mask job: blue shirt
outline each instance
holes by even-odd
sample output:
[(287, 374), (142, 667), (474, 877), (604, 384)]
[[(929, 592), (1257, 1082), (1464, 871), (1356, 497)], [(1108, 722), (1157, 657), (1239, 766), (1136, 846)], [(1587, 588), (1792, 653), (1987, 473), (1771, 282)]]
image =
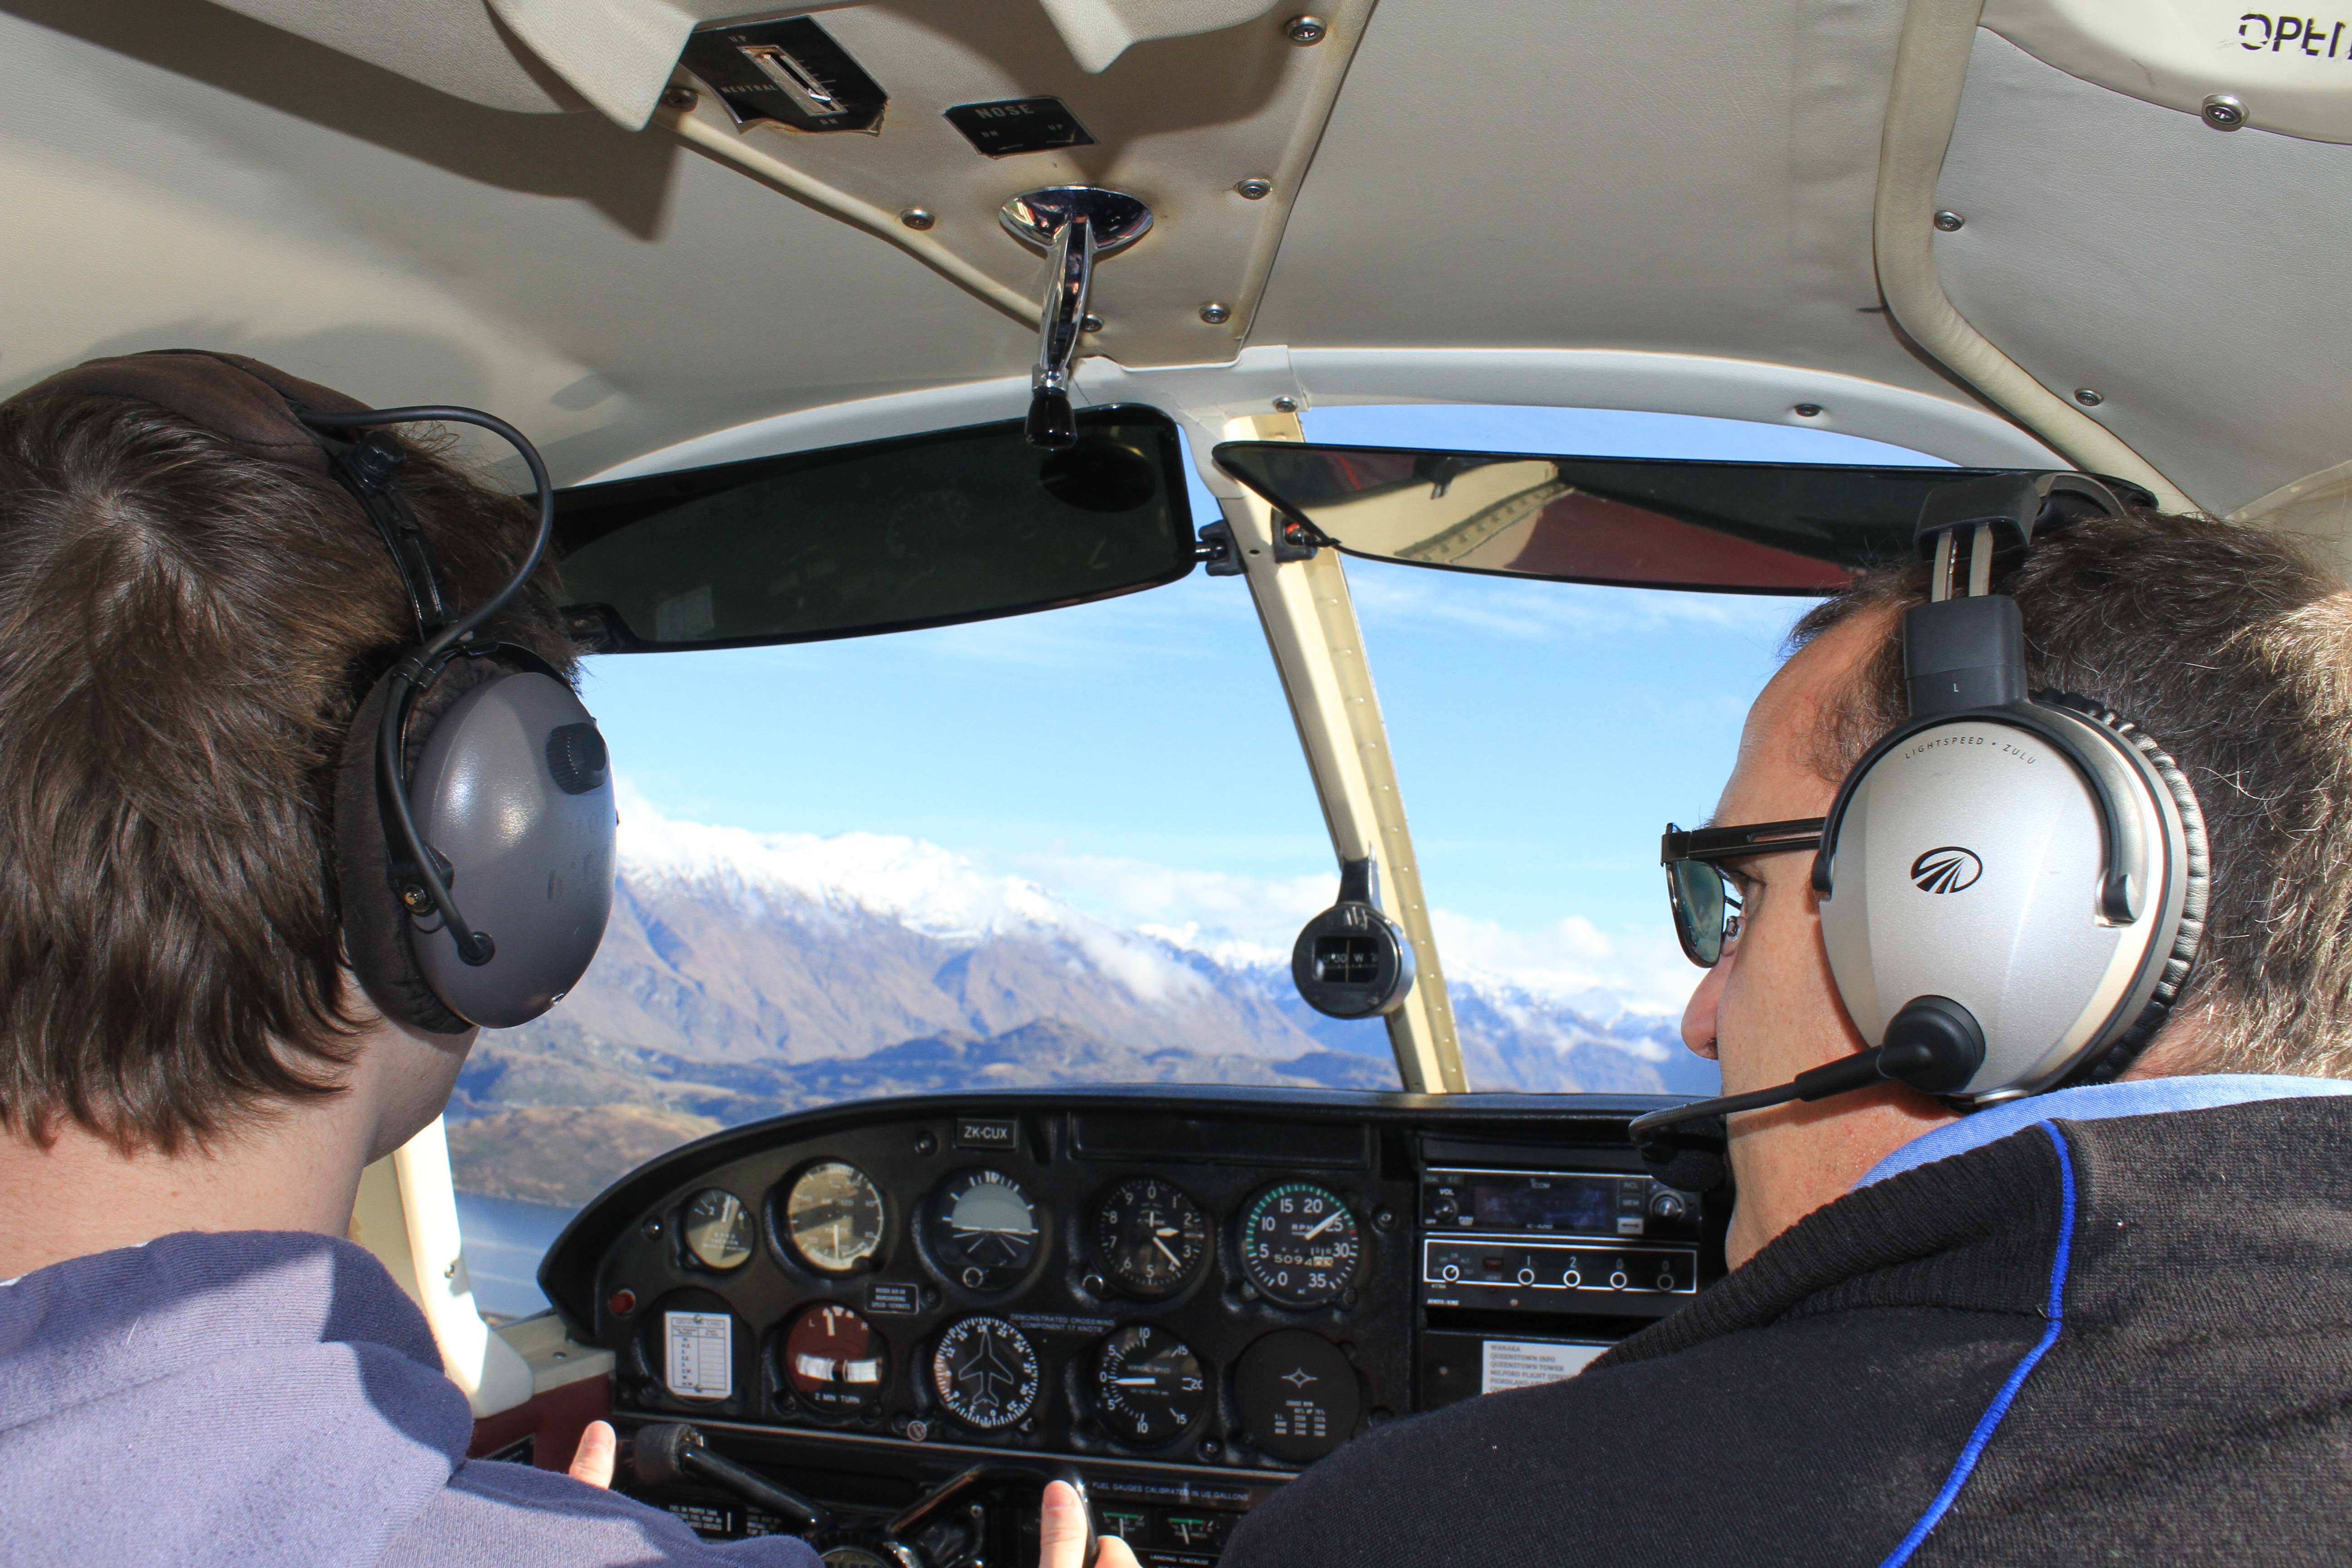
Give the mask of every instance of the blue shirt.
[(2352, 1094), (2352, 1080), (2282, 1075), (2220, 1074), (2163, 1077), (2072, 1088), (1997, 1104), (1926, 1133), (1885, 1157), (1855, 1184), (1857, 1189), (1919, 1166), (1987, 1144), (2045, 1120), (2089, 1121), (2206, 1109), (2262, 1100)]
[(705, 1543), (675, 1517), (558, 1473), (466, 1457), (473, 1422), (466, 1397), (446, 1378), (424, 1317), (370, 1254), (342, 1239), (292, 1232), (167, 1235), (143, 1246), (75, 1258), (0, 1284), (0, 1564), (76, 1563), (181, 1568), (821, 1568), (811, 1546), (793, 1537)]

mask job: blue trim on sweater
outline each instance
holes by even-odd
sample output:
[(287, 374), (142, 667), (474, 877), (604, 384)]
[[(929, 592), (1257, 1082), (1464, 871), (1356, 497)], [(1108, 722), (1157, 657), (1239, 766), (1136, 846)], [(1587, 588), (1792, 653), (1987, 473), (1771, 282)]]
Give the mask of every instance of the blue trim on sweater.
[(2048, 1325), (2038, 1342), (2016, 1365), (1977, 1423), (1947, 1479), (1926, 1510), (1882, 1563), (1880, 1568), (1902, 1568), (1948, 1512), (2031, 1373), (2055, 1342), (2063, 1327), (2063, 1292), (2069, 1268), (2076, 1208), (2074, 1179), (2068, 1147), (2055, 1126), (2046, 1120), (2036, 1123), (2050, 1138), (2058, 1159), (2061, 1180), (2062, 1213), (2044, 1312)]
[(2212, 1108), (2263, 1100), (2352, 1093), (2352, 1080), (2294, 1076), (2238, 1074), (2164, 1077), (2067, 1089), (1991, 1106), (1925, 1134), (1886, 1156), (1854, 1184), (1857, 1189), (1916, 1167), (1977, 1148), (2046, 1120), (2088, 1121)]

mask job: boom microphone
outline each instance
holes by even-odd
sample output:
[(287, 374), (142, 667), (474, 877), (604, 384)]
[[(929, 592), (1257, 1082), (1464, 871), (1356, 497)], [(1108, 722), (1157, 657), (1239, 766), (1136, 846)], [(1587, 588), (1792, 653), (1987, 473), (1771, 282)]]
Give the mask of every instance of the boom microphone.
[(1698, 1101), (1644, 1115), (1630, 1123), (1628, 1131), (1649, 1163), (1663, 1166), (1689, 1152), (1672, 1148), (1659, 1136), (1664, 1129), (1701, 1118), (1718, 1117), (1793, 1101), (1814, 1101), (1893, 1081), (1931, 1095), (1948, 1092), (1966, 1083), (1982, 1063), (1986, 1046), (1981, 1030), (1967, 1009), (1945, 997), (1917, 996), (1889, 1020), (1885, 1044), (1801, 1073), (1788, 1084)]

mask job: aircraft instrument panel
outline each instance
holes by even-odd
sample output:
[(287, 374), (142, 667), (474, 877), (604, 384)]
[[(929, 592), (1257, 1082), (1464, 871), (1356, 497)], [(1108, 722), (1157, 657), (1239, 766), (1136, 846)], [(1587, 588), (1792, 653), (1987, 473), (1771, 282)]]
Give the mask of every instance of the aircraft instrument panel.
[[(1627, 1120), (1664, 1101), (1627, 1096), (1417, 1096), (1284, 1090), (1109, 1089), (873, 1100), (737, 1128), (663, 1156), (605, 1193), (551, 1249), (541, 1279), (575, 1337), (616, 1352), (615, 1425), (689, 1421), (714, 1452), (821, 1503), (827, 1518), (813, 1537), (837, 1568), (1034, 1561), (1034, 1487), (1052, 1473), (1084, 1479), (1100, 1529), (1125, 1536), (1147, 1566), (1204, 1568), (1246, 1510), (1298, 1471), (1371, 1428), (1463, 1397), (1572, 1374), (1610, 1344), (1675, 1310), (1721, 1272), (1725, 1203), (1664, 1187), (1645, 1174), (1623, 1131)], [(723, 1490), (682, 1479), (643, 1493), (718, 1539), (786, 1529), (786, 1522)]]

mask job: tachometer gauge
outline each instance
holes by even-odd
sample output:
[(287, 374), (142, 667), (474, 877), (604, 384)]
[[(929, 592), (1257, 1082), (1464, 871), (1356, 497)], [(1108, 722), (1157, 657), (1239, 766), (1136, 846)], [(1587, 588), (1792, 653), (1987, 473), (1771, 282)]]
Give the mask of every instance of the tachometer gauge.
[(1249, 1205), (1244, 1215), (1239, 1247), (1246, 1277), (1268, 1300), (1295, 1309), (1323, 1306), (1339, 1298), (1352, 1284), (1361, 1251), (1357, 1220), (1343, 1200), (1320, 1185), (1287, 1182), (1266, 1190)]
[(888, 1348), (868, 1321), (855, 1310), (835, 1303), (817, 1303), (803, 1310), (788, 1326), (781, 1344), (782, 1370), (790, 1386), (804, 1404), (824, 1412), (845, 1413), (865, 1408), (879, 1397), (888, 1366)]
[(966, 1171), (950, 1178), (935, 1195), (930, 1228), (931, 1250), (941, 1269), (971, 1290), (985, 1292), (1009, 1288), (1032, 1262), (1039, 1242), (1039, 1222), (1034, 1205), (1019, 1184), (997, 1171), (983, 1168)]
[(1147, 1300), (1165, 1297), (1180, 1291), (1196, 1277), (1208, 1254), (1209, 1224), (1206, 1216), (1189, 1196), (1172, 1185), (1152, 1177), (1135, 1177), (1119, 1184), (1099, 1200), (1095, 1212), (1095, 1244), (1109, 1275), (1126, 1293)]
[(751, 1255), (752, 1239), (751, 1219), (742, 1203), (732, 1194), (719, 1189), (707, 1189), (694, 1194), (687, 1205), (682, 1231), (686, 1247), (695, 1259), (711, 1269), (729, 1270), (741, 1265)]
[(1032, 1344), (1018, 1328), (1000, 1318), (975, 1315), (956, 1321), (941, 1336), (932, 1358), (932, 1384), (944, 1407), (961, 1422), (991, 1432), (1011, 1426), (1029, 1415), (1040, 1390), (1039, 1363)]
[(1104, 1422), (1125, 1442), (1139, 1447), (1162, 1446), (1182, 1434), (1207, 1405), (1206, 1381), (1199, 1361), (1186, 1345), (1161, 1329), (1143, 1324), (1117, 1331), (1104, 1344), (1096, 1365), (1097, 1407)]
[(793, 1247), (812, 1267), (828, 1273), (845, 1273), (877, 1252), (884, 1236), (886, 1214), (883, 1198), (873, 1181), (856, 1166), (836, 1160), (810, 1165), (793, 1184), (784, 1205), (785, 1230)]

